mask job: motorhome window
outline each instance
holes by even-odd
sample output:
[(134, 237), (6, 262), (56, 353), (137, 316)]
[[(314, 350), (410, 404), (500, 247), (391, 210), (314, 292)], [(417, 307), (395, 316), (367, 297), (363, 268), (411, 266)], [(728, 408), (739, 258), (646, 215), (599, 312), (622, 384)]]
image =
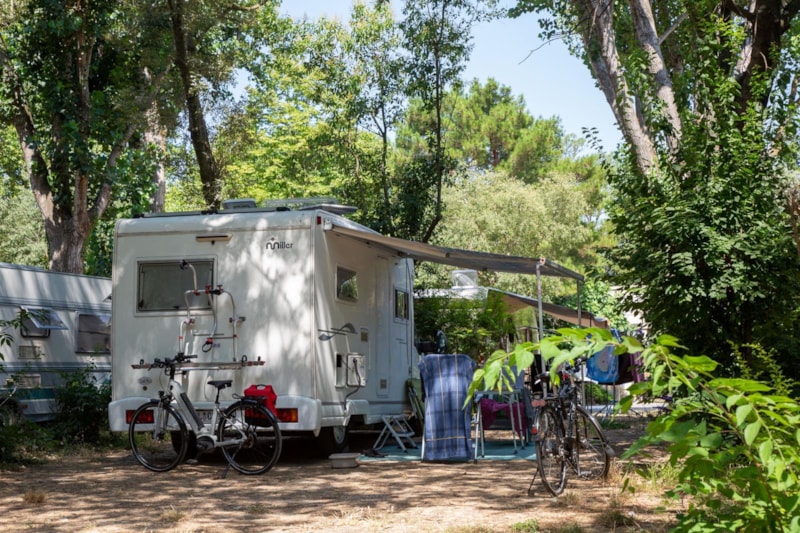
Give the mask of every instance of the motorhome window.
[(340, 299), (353, 302), (358, 301), (358, 296), (357, 273), (353, 271), (340, 267), (337, 267), (337, 297)]
[(76, 340), (76, 352), (81, 353), (89, 353), (106, 354), (110, 353), (110, 314), (78, 314), (78, 332)]
[(395, 297), (395, 318), (406, 319), (406, 321), (409, 317), (409, 293), (398, 289), (395, 289), (394, 293)]
[(48, 337), (51, 330), (64, 330), (68, 329), (67, 327), (59, 317), (52, 309), (44, 308), (22, 307), (22, 313), (23, 317), (22, 324), (21, 333), (23, 337)]
[[(208, 297), (204, 292), (198, 295), (185, 293), (195, 289), (193, 272), (191, 268), (185, 268), (181, 269), (178, 260), (168, 262), (143, 262), (138, 264), (138, 289), (137, 310), (143, 312), (154, 311), (186, 310), (187, 301), (191, 309), (210, 309)], [(213, 272), (213, 260), (190, 260), (189, 263), (193, 266), (196, 273), (197, 289), (203, 292), (206, 286), (214, 287)]]

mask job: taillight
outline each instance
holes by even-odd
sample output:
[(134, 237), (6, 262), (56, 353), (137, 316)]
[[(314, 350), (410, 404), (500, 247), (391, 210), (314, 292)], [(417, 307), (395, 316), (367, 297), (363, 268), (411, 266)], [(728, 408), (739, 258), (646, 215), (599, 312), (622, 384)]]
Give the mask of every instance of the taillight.
[(276, 412), (277, 417), (280, 422), (291, 423), (297, 423), (299, 419), (298, 416), (298, 412), (297, 408), (280, 409), (279, 407)]
[[(152, 409), (148, 409), (141, 412), (137, 419), (137, 423), (148, 424), (152, 424), (154, 421), (154, 413)], [(126, 423), (130, 424), (134, 414), (136, 410), (126, 410)]]

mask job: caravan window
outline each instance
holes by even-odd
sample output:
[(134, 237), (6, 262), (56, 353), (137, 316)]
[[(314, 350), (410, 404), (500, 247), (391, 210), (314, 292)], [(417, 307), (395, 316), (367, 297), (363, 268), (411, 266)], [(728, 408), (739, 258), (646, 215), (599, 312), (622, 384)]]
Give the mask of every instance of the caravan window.
[(22, 307), (22, 313), (23, 317), (22, 324), (21, 333), (23, 337), (48, 337), (51, 330), (64, 330), (68, 329), (67, 327), (55, 312), (49, 308), (44, 308)]
[(110, 314), (78, 314), (78, 332), (76, 340), (76, 352), (81, 353), (87, 353), (106, 354), (110, 353)]
[(336, 284), (337, 288), (337, 298), (348, 301), (354, 302), (358, 301), (358, 296), (357, 273), (353, 271), (340, 267), (338, 267)]
[(395, 295), (395, 318), (398, 318), (407, 320), (409, 317), (409, 293), (403, 290), (395, 289), (394, 293)]
[[(195, 290), (193, 272), (191, 268), (181, 269), (178, 260), (168, 262), (143, 262), (138, 264), (138, 287), (137, 310), (142, 312), (157, 311), (186, 310), (186, 300), (191, 309), (210, 309), (208, 296), (204, 293), (196, 296), (192, 294), (186, 295), (186, 291)], [(191, 260), (190, 264), (195, 268), (197, 289), (203, 292), (206, 286), (214, 286), (212, 260)]]

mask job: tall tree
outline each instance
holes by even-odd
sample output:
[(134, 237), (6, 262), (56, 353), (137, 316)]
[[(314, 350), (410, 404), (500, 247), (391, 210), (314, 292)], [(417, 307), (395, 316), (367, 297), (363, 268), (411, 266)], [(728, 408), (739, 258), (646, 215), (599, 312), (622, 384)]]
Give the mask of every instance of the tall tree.
[(229, 2), (202, 0), (167, 0), (174, 53), (174, 63), (180, 77), (190, 137), (196, 158), (206, 206), (216, 208), (221, 204), (221, 168), (213, 152), (209, 129), (202, 99), (205, 94), (215, 99), (225, 96), (224, 88), (232, 83), (234, 69), (241, 66), (239, 61), (246, 56), (246, 49), (255, 38), (251, 32), (258, 27), (261, 18), (275, 16), (277, 0), (236, 0)]
[[(14, 126), (31, 187), (42, 215), (48, 244), (49, 268), (62, 271), (83, 272), (82, 252), (88, 236), (109, 205), (114, 185), (136, 170), (126, 167), (130, 141), (141, 131), (143, 112), (153, 104), (168, 68), (159, 53), (148, 53), (147, 46), (158, 46), (158, 42), (139, 40), (138, 12), (133, 4), (111, 1), (59, 0), (27, 0), (10, 5), (1, 22), (0, 63), (3, 80), (0, 96), (0, 118)], [(149, 78), (141, 75), (146, 70), (153, 74)]]
[(460, 76), (471, 51), (471, 26), (481, 15), (476, 2), (467, 0), (407, 0), (404, 5), (404, 19), (401, 24), (405, 47), (408, 52), (409, 96), (417, 98), (433, 121), (425, 132), (427, 153), (417, 157), (402, 168), (402, 190), (399, 196), (403, 209), (400, 213), (401, 222), (397, 228), (403, 236), (416, 238), (424, 242), (429, 241), (442, 218), (442, 190), (448, 177), (455, 169), (455, 163), (447, 156), (445, 124), (448, 111), (445, 107), (448, 90), (460, 83)]
[(627, 305), (642, 310), (656, 330), (675, 332), (694, 351), (728, 356), (727, 343), (776, 342), (776, 337), (788, 338), (798, 294), (797, 255), (791, 241), (790, 220), (785, 201), (786, 170), (796, 167), (796, 68), (797, 2), (720, 0), (653, 2), (646, 0), (519, 0), (513, 14), (532, 10), (554, 15), (545, 25), (546, 35), (565, 34), (572, 49), (584, 59), (614, 112), (628, 146), (628, 156), (611, 176), (617, 194), (612, 219), (620, 235), (621, 246), (616, 252), (618, 281), (632, 288)]

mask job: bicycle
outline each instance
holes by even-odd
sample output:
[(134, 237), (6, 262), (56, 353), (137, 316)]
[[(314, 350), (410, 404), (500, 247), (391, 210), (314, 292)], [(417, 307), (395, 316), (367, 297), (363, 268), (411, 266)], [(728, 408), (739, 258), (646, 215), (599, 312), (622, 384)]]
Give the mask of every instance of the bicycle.
[[(529, 496), (537, 474), (541, 477), (542, 483), (547, 491), (554, 496), (560, 495), (566, 487), (568, 471), (573, 472), (578, 478), (587, 480), (605, 478), (609, 472), (610, 459), (614, 454), (597, 420), (581, 406), (580, 389), (575, 377), (584, 361), (579, 357), (571, 366), (565, 366), (560, 372), (561, 381), (556, 394), (543, 395), (533, 400), (534, 418), (531, 428), (532, 436), (536, 446), (537, 468), (528, 490)], [(535, 384), (550, 383), (550, 373), (543, 373), (536, 377)]]
[(145, 467), (156, 472), (167, 472), (185, 460), (191, 437), (195, 437), (198, 455), (220, 447), (229, 466), (246, 475), (261, 474), (271, 469), (279, 459), (282, 448), (282, 437), (278, 421), (272, 412), (255, 399), (234, 395), (236, 401), (224, 410), (220, 404), (219, 397), (222, 390), (231, 386), (232, 380), (210, 380), (207, 385), (217, 388), (210, 425), (203, 422), (180, 383), (175, 380), (176, 368), (197, 356), (178, 354), (175, 358), (156, 359), (148, 366), (142, 360), (137, 368), (164, 369), (169, 378), (168, 391), (159, 391), (159, 398), (150, 400), (142, 405), (132, 414), (129, 425), (129, 439), (134, 458)]

